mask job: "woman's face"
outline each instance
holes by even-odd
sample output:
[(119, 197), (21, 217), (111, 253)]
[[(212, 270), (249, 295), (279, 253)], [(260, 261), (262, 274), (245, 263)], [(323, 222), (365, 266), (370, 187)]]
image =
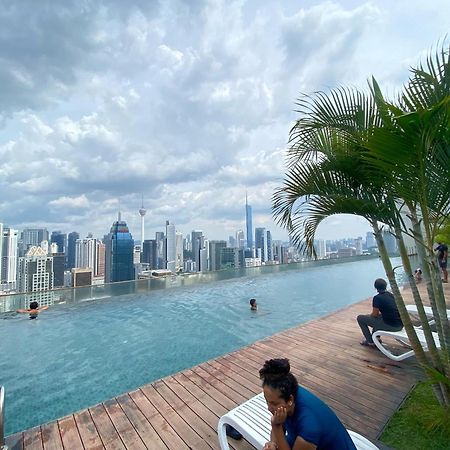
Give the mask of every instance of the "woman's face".
[(268, 410), (273, 414), (279, 407), (285, 407), (288, 411), (293, 402), (291, 397), (287, 403), (282, 396), (280, 391), (278, 389), (274, 389), (266, 385), (263, 388), (263, 392), (268, 406)]

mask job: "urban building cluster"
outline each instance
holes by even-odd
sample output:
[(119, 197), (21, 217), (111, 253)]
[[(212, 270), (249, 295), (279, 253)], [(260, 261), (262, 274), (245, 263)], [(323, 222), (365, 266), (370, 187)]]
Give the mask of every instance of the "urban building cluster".
[[(29, 228), (19, 231), (0, 223), (0, 295), (20, 292), (35, 293), (42, 305), (50, 302), (52, 289), (67, 287), (77, 287), (193, 272), (200, 272), (302, 261), (306, 258), (288, 243), (272, 239), (271, 231), (261, 227), (253, 228), (252, 208), (246, 200), (246, 231), (240, 230), (226, 240), (209, 240), (202, 231), (196, 230), (185, 236), (176, 230), (174, 223), (166, 221), (165, 230), (156, 232), (154, 239), (146, 239), (144, 222), (146, 211), (143, 206), (139, 211), (141, 218), (141, 239), (136, 243), (126, 223), (118, 214), (118, 220), (113, 223), (109, 232), (101, 239), (95, 238), (90, 234), (83, 238), (75, 230), (67, 235), (60, 231), (48, 232), (47, 228)], [(367, 233), (366, 238), (346, 239), (335, 241), (316, 240), (315, 247), (318, 258), (339, 258), (367, 254), (377, 249), (372, 233)], [(390, 253), (396, 252), (396, 240), (387, 232), (384, 239)]]

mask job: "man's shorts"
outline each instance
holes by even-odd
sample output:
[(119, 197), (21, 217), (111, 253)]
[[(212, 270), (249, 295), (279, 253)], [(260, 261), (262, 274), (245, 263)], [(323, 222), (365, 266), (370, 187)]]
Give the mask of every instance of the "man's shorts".
[(443, 260), (439, 260), (439, 262), (438, 260), (440, 268), (442, 269), (446, 269), (447, 267), (447, 259)]

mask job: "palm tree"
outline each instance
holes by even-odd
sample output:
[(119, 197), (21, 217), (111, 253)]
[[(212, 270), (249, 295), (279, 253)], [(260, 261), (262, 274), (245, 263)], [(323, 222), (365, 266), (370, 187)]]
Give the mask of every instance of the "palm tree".
[[(445, 304), (442, 288), (437, 282), (432, 246), (437, 225), (449, 210), (449, 174), (450, 170), (448, 136), (449, 75), (448, 52), (442, 51), (434, 60), (428, 59), (428, 72), (421, 67), (414, 70), (410, 81), (396, 106), (385, 101), (375, 80), (372, 81), (370, 96), (353, 89), (338, 89), (329, 94), (317, 93), (313, 96), (304, 96), (299, 102), (301, 117), (291, 129), (287, 163), (288, 169), (283, 186), (274, 193), (273, 212), (278, 221), (289, 230), (295, 242), (310, 254), (314, 254), (313, 244), (315, 233), (321, 221), (332, 214), (343, 213), (356, 214), (365, 217), (372, 225), (387, 276), (390, 282), (401, 316), (419, 362), (450, 379), (448, 319), (445, 315)], [(429, 356), (424, 353), (407, 313), (382, 237), (380, 223), (390, 227), (397, 237), (404, 267), (409, 279), (430, 349)], [(415, 238), (422, 257), (427, 260), (425, 276), (430, 280), (428, 292), (437, 321), (443, 352), (438, 353), (428, 325), (419, 292), (416, 287), (403, 239), (403, 233), (408, 233)], [(435, 385), (435, 393), (442, 404), (450, 407), (450, 390), (446, 382)], [(405, 210), (409, 213), (413, 226), (412, 230), (408, 229), (403, 219)], [(425, 239), (422, 235), (421, 226), (425, 227)]]

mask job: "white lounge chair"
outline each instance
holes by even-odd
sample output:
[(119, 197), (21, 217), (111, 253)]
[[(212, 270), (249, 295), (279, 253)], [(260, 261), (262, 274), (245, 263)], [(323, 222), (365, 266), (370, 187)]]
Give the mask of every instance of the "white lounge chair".
[[(266, 442), (270, 441), (271, 425), (271, 414), (268, 410), (266, 401), (262, 392), (227, 413), (219, 419), (218, 428), (218, 437), (221, 450), (229, 450), (226, 432), (226, 425), (230, 425), (242, 434), (242, 436), (258, 450), (261, 450)], [(355, 445), (358, 450), (378, 450), (378, 448), (367, 439), (355, 432), (347, 430), (349, 433)]]
[[(398, 355), (394, 355), (385, 345), (386, 344), (379, 341), (378, 337), (390, 337), (397, 340), (403, 344), (409, 345), (409, 339), (406, 332), (404, 328), (401, 330), (396, 332), (392, 331), (379, 330), (374, 332), (372, 335), (373, 341), (378, 349), (386, 356), (391, 359), (395, 361), (401, 361), (414, 355), (414, 351), (412, 349)], [(419, 327), (414, 327), (418, 338), (424, 350), (427, 351), (428, 347), (423, 330)], [(433, 332), (432, 334), (437, 348), (440, 348), (440, 342), (437, 333)]]
[[(428, 320), (429, 324), (432, 325), (435, 323), (434, 316), (433, 312), (431, 307), (425, 306), (424, 305), (424, 310)], [(418, 312), (417, 307), (418, 306), (414, 305), (409, 304), (411, 305), (406, 305), (406, 310), (412, 315), (416, 317), (418, 317)], [(450, 310), (447, 310), (447, 317), (450, 317)]]

